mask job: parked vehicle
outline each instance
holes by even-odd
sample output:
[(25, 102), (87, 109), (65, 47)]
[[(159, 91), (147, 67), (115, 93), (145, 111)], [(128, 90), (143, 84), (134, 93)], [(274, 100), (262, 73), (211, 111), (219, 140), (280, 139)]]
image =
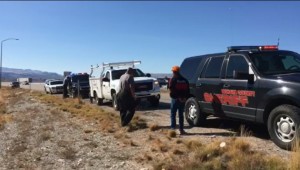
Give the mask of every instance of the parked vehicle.
[(68, 96), (75, 98), (79, 96), (83, 98), (85, 98), (89, 96), (90, 89), (89, 80), (89, 74), (85, 73), (73, 73), (68, 76), (67, 89)]
[(169, 85), (168, 84), (168, 79), (164, 78), (157, 78), (158, 82), (159, 82), (159, 86), (162, 87)]
[(61, 80), (48, 80), (44, 85), (45, 92), (48, 93), (52, 94), (57, 93), (62, 93), (63, 91), (63, 81)]
[(32, 82), (32, 78), (18, 78), (17, 81), (21, 84), (26, 85), (30, 85), (28, 84)]
[(134, 70), (135, 92), (136, 98), (139, 100), (147, 100), (154, 106), (158, 106), (160, 98), (160, 88), (157, 79), (153, 78), (148, 73), (148, 77), (139, 69), (134, 67), (136, 64), (140, 64), (140, 61), (132, 61), (128, 62), (124, 62), (110, 63), (104, 64), (100, 67), (91, 67), (92, 74), (95, 69), (100, 69), (101, 72), (100, 77), (92, 77), (89, 79), (90, 83), (90, 95), (91, 101), (96, 100), (97, 104), (100, 105), (102, 104), (104, 99), (107, 100), (112, 101), (113, 107), (118, 110), (116, 99), (116, 95), (119, 90), (120, 77), (125, 73), (128, 67), (132, 67)]
[(20, 87), (20, 83), (16, 81), (12, 82), (10, 84), (11, 89), (12, 88), (19, 88)]
[(222, 53), (205, 55), (186, 58), (181, 65), (181, 74), (188, 79), (190, 85), (191, 97), (186, 101), (185, 108), (186, 120), (191, 126), (198, 125), (203, 125), (208, 115), (246, 120), (252, 122), (266, 124), (271, 138), (275, 144), (284, 149), (289, 149), (299, 136), (300, 110), (300, 54), (291, 51), (279, 50), (277, 46), (235, 46), (233, 47), (228, 47), (228, 52)]

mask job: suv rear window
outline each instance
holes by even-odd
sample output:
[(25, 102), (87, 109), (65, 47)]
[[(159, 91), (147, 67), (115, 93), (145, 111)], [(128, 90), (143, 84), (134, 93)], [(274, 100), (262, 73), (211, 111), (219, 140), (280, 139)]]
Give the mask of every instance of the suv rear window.
[(199, 56), (200, 57), (194, 57), (185, 59), (181, 65), (180, 68), (180, 73), (188, 80), (194, 79), (193, 78), (193, 77), (199, 66), (201, 62), (203, 57)]
[(208, 64), (208, 65), (205, 71), (204, 76), (206, 78), (218, 78), (220, 77), (220, 73), (222, 66), (224, 58), (224, 56), (220, 56), (222, 57), (212, 57)]
[(256, 68), (261, 74), (265, 75), (269, 75), (284, 74), (291, 73), (300, 72), (300, 55), (296, 53), (292, 52), (273, 51), (271, 52), (262, 52), (250, 54), (249, 55)]

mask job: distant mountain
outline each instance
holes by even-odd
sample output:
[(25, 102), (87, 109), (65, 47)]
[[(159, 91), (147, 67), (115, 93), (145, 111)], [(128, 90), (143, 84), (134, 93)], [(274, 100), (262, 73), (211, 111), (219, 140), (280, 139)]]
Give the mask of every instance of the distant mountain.
[[(32, 78), (32, 81), (35, 82), (42, 82), (46, 80), (47, 79), (63, 79), (63, 75), (57, 74), (57, 73), (41, 71), (38, 70), (24, 69), (9, 68), (3, 67), (2, 70), (2, 81), (6, 81), (8, 82), (17, 80), (17, 78)], [(160, 73), (151, 73), (151, 76), (157, 78), (163, 78), (167, 77), (170, 78), (172, 77), (172, 74)]]
[(39, 71), (40, 70), (23, 69), (7, 68), (3, 67), (2, 70), (2, 81), (16, 81), (17, 78), (32, 78), (32, 81), (35, 82), (42, 82), (46, 80), (47, 79), (63, 79), (63, 76), (59, 74), (51, 72)]

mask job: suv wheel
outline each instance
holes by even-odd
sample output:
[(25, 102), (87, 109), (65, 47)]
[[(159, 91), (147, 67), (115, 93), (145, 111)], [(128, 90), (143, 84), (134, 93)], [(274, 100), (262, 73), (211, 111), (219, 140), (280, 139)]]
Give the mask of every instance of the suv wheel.
[(113, 93), (112, 98), (112, 103), (113, 107), (117, 112), (119, 109), (117, 101), (116, 93)]
[(96, 101), (97, 105), (102, 105), (103, 103), (103, 99), (99, 98), (98, 97), (96, 91), (94, 94), (94, 97)]
[(195, 98), (190, 98), (186, 101), (185, 108), (185, 115), (186, 119), (190, 126), (199, 126), (204, 125), (206, 119), (206, 115), (202, 112), (201, 113), (200, 107), (198, 103)]
[(271, 111), (271, 112), (268, 119), (268, 131), (271, 138), (274, 143), (281, 148), (291, 150), (293, 143), (295, 143), (299, 135), (300, 110), (298, 107), (290, 105), (280, 105)]

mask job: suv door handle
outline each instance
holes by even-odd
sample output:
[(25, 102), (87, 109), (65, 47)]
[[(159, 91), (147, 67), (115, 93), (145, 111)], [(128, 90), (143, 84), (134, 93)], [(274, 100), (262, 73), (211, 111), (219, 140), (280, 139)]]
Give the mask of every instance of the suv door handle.
[(203, 84), (199, 83), (196, 85), (198, 87), (202, 85)]
[(228, 84), (224, 84), (223, 87), (226, 88), (230, 87), (230, 85)]

